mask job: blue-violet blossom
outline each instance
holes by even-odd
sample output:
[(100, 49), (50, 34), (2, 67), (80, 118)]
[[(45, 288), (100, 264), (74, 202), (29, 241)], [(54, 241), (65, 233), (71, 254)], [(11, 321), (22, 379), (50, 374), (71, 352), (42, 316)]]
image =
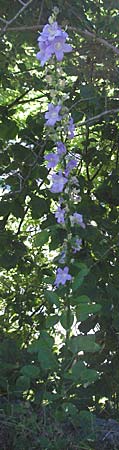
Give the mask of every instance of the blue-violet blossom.
[(59, 36), (62, 36), (66, 38), (67, 37), (67, 33), (63, 32), (61, 28), (56, 21), (51, 24), (46, 24), (43, 28), (42, 32), (38, 38), (38, 42), (43, 42), (41, 41), (45, 42), (47, 40), (50, 44), (54, 39), (55, 38)]
[(77, 253), (75, 252), (80, 251), (82, 243), (82, 240), (78, 238), (76, 238), (74, 244), (72, 245), (73, 253)]
[(68, 128), (68, 136), (70, 139), (74, 137), (75, 126), (73, 120), (72, 116), (69, 121)]
[(66, 281), (70, 280), (69, 281), (73, 280), (72, 279), (72, 276), (67, 272), (69, 272), (69, 268), (66, 266), (65, 265), (64, 269), (58, 268), (57, 270), (56, 279), (54, 284), (55, 284), (58, 288), (59, 284), (65, 285)]
[(64, 53), (68, 53), (72, 51), (72, 47), (71, 45), (66, 43), (65, 40), (66, 39), (62, 36), (59, 36), (55, 38), (51, 45), (49, 49), (50, 52), (52, 48), (52, 53), (54, 53), (56, 57), (57, 61), (62, 61), (64, 54)]
[(53, 182), (51, 187), (50, 190), (53, 193), (58, 193), (62, 192), (64, 187), (68, 180), (67, 178), (63, 176), (61, 169), (58, 174), (53, 174), (52, 177), (52, 182)]
[(47, 119), (46, 124), (48, 126), (54, 126), (56, 122), (61, 120), (61, 116), (59, 114), (60, 108), (61, 110), (61, 105), (59, 105), (55, 106), (54, 104), (50, 103), (48, 106), (48, 110), (45, 114), (45, 118)]
[(64, 224), (65, 222), (65, 217), (64, 219), (65, 213), (65, 209), (63, 209), (59, 206), (56, 212), (55, 213), (55, 218), (56, 218), (58, 223), (60, 223)]
[(47, 167), (48, 169), (52, 169), (52, 168), (56, 167), (59, 161), (59, 155), (51, 152), (51, 153), (48, 154), (44, 156), (44, 159), (49, 162), (47, 162)]
[(43, 65), (49, 60), (53, 53), (54, 54), (55, 54), (58, 61), (60, 61), (63, 59), (64, 53), (67, 53), (72, 51), (72, 46), (68, 44), (65, 42), (68, 35), (66, 32), (61, 29), (57, 23), (58, 22), (54, 22), (51, 24), (46, 24), (44, 27), (42, 32), (38, 38), (38, 45), (41, 51), (37, 53), (37, 59), (39, 59), (41, 63), (41, 66), (45, 66)]
[(69, 160), (66, 166), (65, 173), (66, 176), (68, 176), (73, 169), (77, 167), (78, 161), (76, 159), (72, 158), (73, 159)]
[(56, 145), (57, 145), (57, 152), (59, 156), (60, 156), (66, 153), (66, 148), (64, 144), (60, 141), (58, 141)]
[(85, 228), (85, 225), (83, 221), (83, 216), (82, 215), (78, 213), (74, 213), (74, 214), (70, 216), (71, 226), (72, 226), (76, 225), (74, 224), (79, 225), (83, 228)]

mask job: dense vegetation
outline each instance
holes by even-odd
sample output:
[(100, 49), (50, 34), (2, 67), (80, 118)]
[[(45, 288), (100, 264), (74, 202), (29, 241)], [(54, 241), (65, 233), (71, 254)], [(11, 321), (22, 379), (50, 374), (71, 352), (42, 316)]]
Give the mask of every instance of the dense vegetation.
[[(62, 446), (66, 449), (86, 449), (93, 450), (95, 438), (92, 424), (95, 419), (95, 415), (118, 418), (119, 392), (119, 293), (118, 270), (119, 248), (119, 224), (118, 220), (119, 202), (119, 57), (118, 19), (119, 0), (59, 0), (57, 5), (51, 0), (32, 0), (27, 2), (19, 0), (1, 0), (0, 24), (1, 28), (0, 53), (1, 100), (0, 113), (0, 153), (1, 157), (0, 176), (0, 303), (1, 307), (0, 324), (0, 429), (1, 450), (59, 450)], [(74, 51), (66, 55), (62, 62), (63, 73), (58, 92), (69, 94), (65, 104), (71, 111), (76, 127), (75, 137), (68, 144), (68, 151), (79, 156), (79, 163), (76, 175), (78, 179), (81, 199), (77, 206), (78, 213), (82, 214), (87, 228), (79, 228), (79, 236), (82, 240), (81, 250), (75, 254), (75, 262), (69, 257), (69, 266), (74, 281), (70, 301), (70, 313), (67, 301), (68, 294), (67, 287), (60, 286), (58, 290), (53, 287), (58, 260), (66, 234), (65, 229), (56, 222), (54, 215), (54, 205), (57, 200), (57, 194), (52, 194), (49, 188), (48, 171), (44, 162), (44, 153), (52, 150), (54, 143), (44, 127), (45, 121), (44, 114), (50, 99), (51, 90), (57, 88), (56, 68), (53, 67), (54, 87), (47, 82), (46, 68), (42, 67), (36, 57), (38, 49), (37, 38), (52, 12), (55, 5), (59, 7), (58, 23), (64, 30), (66, 26)]]

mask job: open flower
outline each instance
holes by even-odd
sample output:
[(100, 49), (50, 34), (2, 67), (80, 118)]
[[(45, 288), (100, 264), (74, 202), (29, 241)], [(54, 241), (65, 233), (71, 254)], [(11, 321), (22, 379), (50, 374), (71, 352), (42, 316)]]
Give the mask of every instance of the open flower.
[(72, 276), (67, 272), (69, 272), (69, 268), (66, 266), (65, 265), (64, 269), (58, 268), (57, 271), (55, 283), (54, 283), (58, 288), (59, 284), (65, 285), (66, 281), (70, 280), (69, 281), (73, 280), (72, 279)]
[(52, 152), (44, 156), (44, 158), (47, 162), (48, 160), (47, 167), (48, 169), (52, 169), (52, 168), (56, 167), (59, 161), (59, 157), (58, 154), (52, 153)]
[(59, 156), (61, 156), (66, 153), (66, 148), (64, 144), (60, 141), (58, 141), (57, 144), (57, 152)]
[(64, 54), (64, 53), (68, 53), (72, 51), (72, 47), (71, 45), (66, 43), (65, 41), (65, 37), (61, 36), (59, 36), (55, 38), (51, 45), (52, 51), (52, 53), (54, 53), (56, 57), (56, 58), (58, 61), (62, 61)]
[(45, 42), (47, 40), (50, 44), (54, 39), (55, 38), (59, 36), (62, 36), (66, 38), (67, 37), (67, 33), (63, 32), (60, 26), (58, 26), (58, 23), (56, 21), (51, 24), (46, 24), (44, 27), (42, 32), (38, 38), (38, 43)]
[(37, 59), (39, 59), (41, 63), (42, 67), (48, 61), (53, 54), (55, 54), (57, 60), (60, 61), (63, 59), (64, 53), (71, 52), (72, 50), (72, 46), (66, 43), (66, 38), (67, 40), (68, 34), (64, 31), (63, 31), (56, 21), (51, 24), (46, 24), (44, 27), (42, 32), (38, 38), (38, 45), (40, 50), (41, 51), (37, 53)]
[(53, 182), (51, 187), (50, 190), (53, 193), (59, 193), (63, 191), (64, 187), (68, 180), (67, 178), (63, 176), (61, 169), (58, 174), (53, 174), (52, 177), (52, 182)]
[(59, 114), (60, 108), (61, 110), (61, 105), (54, 106), (54, 104), (50, 103), (48, 106), (48, 110), (45, 114), (45, 118), (47, 119), (46, 124), (48, 126), (54, 126), (56, 122), (61, 120), (61, 116)]
[(75, 159), (73, 158), (69, 160), (66, 166), (65, 173), (66, 176), (68, 176), (73, 169), (77, 167), (78, 163), (79, 162)]
[(64, 225), (65, 221), (65, 209), (63, 209), (59, 206), (57, 209), (57, 211), (55, 213), (55, 218), (56, 218), (58, 223), (63, 223)]
[(74, 137), (75, 126), (73, 120), (72, 116), (69, 121), (68, 128), (68, 136), (70, 139)]
[(82, 243), (82, 240), (77, 237), (76, 237), (74, 242), (72, 246), (73, 252), (73, 253), (77, 253), (75, 252), (80, 251)]
[(78, 213), (74, 213), (74, 214), (70, 216), (71, 226), (78, 225), (79, 225), (83, 228), (85, 228), (85, 225), (83, 221), (83, 216), (82, 215)]

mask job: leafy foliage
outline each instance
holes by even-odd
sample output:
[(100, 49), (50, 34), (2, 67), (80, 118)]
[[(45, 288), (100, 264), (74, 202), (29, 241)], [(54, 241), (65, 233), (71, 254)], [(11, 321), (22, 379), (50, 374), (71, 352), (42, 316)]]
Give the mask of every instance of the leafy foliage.
[[(44, 116), (49, 98), (49, 88), (44, 70), (36, 59), (37, 45), (37, 33), (47, 21), (54, 5), (52, 0), (44, 0), (42, 9), (36, 0), (3, 32), (4, 24), (1, 20), (0, 62), (1, 90), (0, 125), (1, 162), (0, 175), (0, 235), (1, 239), (0, 252), (0, 302), (1, 306), (0, 325), (1, 336), (0, 343), (0, 394), (5, 412), (11, 424), (13, 420), (11, 409), (12, 403), (16, 418), (14, 443), (10, 444), (15, 448), (28, 449), (32, 434), (25, 432), (23, 441), (18, 417), (23, 413), (26, 429), (31, 427), (32, 422), (34, 430), (38, 429), (36, 417), (40, 408), (43, 426), (39, 441), (38, 434), (32, 448), (39, 449), (73, 448), (73, 443), (65, 442), (63, 431), (57, 438), (57, 423), (68, 422), (77, 428), (82, 423), (81, 414), (90, 414), (90, 411), (99, 411), (101, 398), (106, 397), (113, 405), (116, 415), (118, 408), (119, 385), (118, 376), (119, 369), (118, 346), (119, 318), (118, 261), (119, 257), (118, 217), (119, 203), (119, 144), (118, 98), (119, 70), (118, 26), (117, 15), (119, 4), (118, 0), (97, 2), (88, 0), (63, 2), (59, 0), (58, 4), (60, 11), (58, 19), (62, 27), (68, 26), (68, 30), (74, 49), (71, 56), (67, 54), (62, 63), (63, 70), (66, 77), (65, 92), (69, 94), (66, 105), (71, 110), (76, 126), (76, 134), (72, 145), (68, 143), (68, 152), (73, 152), (79, 159), (77, 173), (80, 189), (81, 200), (77, 205), (77, 212), (83, 215), (86, 225), (85, 229), (80, 228), (80, 237), (83, 243), (82, 248), (76, 256), (75, 263), (70, 259), (69, 264), (73, 279), (72, 290), (69, 296), (61, 285), (56, 292), (53, 286), (57, 261), (65, 237), (65, 230), (57, 225), (54, 218), (54, 203), (57, 196), (49, 191), (48, 171), (44, 163), (44, 154), (53, 149), (53, 141), (44, 130)], [(17, 14), (21, 2), (15, 1), (12, 12), (10, 2), (1, 2), (1, 17), (8, 21)], [(29, 400), (30, 404), (27, 421), (26, 405)], [(54, 70), (54, 82), (56, 87), (56, 75)], [(87, 417), (87, 429), (91, 420)], [(61, 96), (63, 87), (61, 74)], [(50, 426), (53, 417), (54, 428)], [(56, 437), (54, 442), (53, 433)]]

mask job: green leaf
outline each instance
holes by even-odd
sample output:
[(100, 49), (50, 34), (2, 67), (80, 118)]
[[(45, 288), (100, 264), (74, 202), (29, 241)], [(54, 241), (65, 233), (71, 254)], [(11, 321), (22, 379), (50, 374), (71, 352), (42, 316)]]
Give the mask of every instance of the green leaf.
[(89, 269), (84, 263), (80, 263), (76, 262), (75, 261), (74, 266), (79, 268), (81, 269), (78, 275), (76, 275), (76, 276), (73, 283), (72, 284), (72, 291), (75, 292), (82, 284), (84, 280), (84, 277), (88, 275), (89, 271)]
[(101, 307), (101, 305), (97, 304), (89, 303), (87, 304), (80, 304), (78, 308), (77, 307), (76, 312), (77, 320), (79, 321), (81, 320), (81, 316), (84, 314), (90, 315), (88, 314), (95, 314), (100, 311)]
[(84, 280), (84, 275), (83, 277), (81, 273), (79, 273), (75, 278), (74, 282), (72, 284), (72, 291), (74, 292), (82, 285)]
[(59, 309), (60, 305), (60, 302), (58, 296), (55, 292), (49, 290), (48, 292), (48, 290), (44, 292), (44, 295), (46, 299), (51, 305), (56, 305)]
[(47, 241), (48, 243), (49, 235), (49, 231), (45, 230), (42, 231), (36, 234), (34, 241), (34, 245), (37, 247), (42, 247)]
[(70, 329), (70, 328), (73, 324), (74, 319), (74, 315), (70, 310), (70, 312), (68, 311), (64, 311), (60, 317), (60, 322), (63, 328), (67, 330)]
[(54, 314), (52, 315), (50, 315), (46, 320), (46, 328), (52, 328), (54, 325), (55, 327), (55, 325), (59, 320), (59, 316)]
[(46, 348), (46, 346), (45, 345), (41, 345), (41, 347), (38, 352), (38, 361), (40, 362), (41, 366), (44, 370), (48, 370), (49, 369), (53, 370), (57, 369), (57, 363), (56, 356), (52, 353), (50, 349)]
[(45, 347), (51, 349), (54, 344), (54, 338), (47, 333), (46, 331), (42, 331), (39, 339), (32, 343), (28, 348), (28, 352), (31, 353), (35, 353), (33, 352), (37, 353), (41, 347)]
[(76, 297), (71, 298), (71, 305), (73, 306), (84, 303), (88, 304), (90, 302), (90, 298), (86, 295), (84, 295), (80, 296), (75, 298)]
[(33, 219), (37, 219), (41, 217), (49, 211), (49, 201), (46, 199), (42, 197), (37, 196), (33, 196), (33, 197), (30, 203), (32, 212), (32, 217)]
[(23, 391), (29, 390), (30, 386), (30, 378), (28, 376), (24, 375), (22, 376), (21, 376), (17, 379), (16, 384), (17, 390), (21, 391), (19, 392), (25, 392)]
[(33, 364), (31, 365), (27, 365), (22, 367), (21, 372), (23, 375), (29, 378), (37, 378), (40, 374), (40, 368), (37, 366)]
[(99, 345), (95, 343), (95, 336), (94, 334), (90, 334), (85, 336), (84, 335), (80, 335), (75, 337), (72, 337), (70, 341), (69, 346), (71, 350), (74, 354), (76, 354), (80, 351), (95, 353), (95, 352), (100, 350), (100, 346)]
[(3, 124), (2, 122), (0, 125), (0, 135), (1, 139), (6, 140), (14, 139), (16, 136), (18, 132), (18, 128), (15, 121), (9, 120), (5, 120)]
[(74, 380), (78, 382), (78, 381), (84, 383), (91, 383), (95, 381), (99, 376), (96, 370), (92, 369), (86, 367), (82, 361), (78, 361), (73, 367), (72, 369), (72, 373), (71, 375)]

